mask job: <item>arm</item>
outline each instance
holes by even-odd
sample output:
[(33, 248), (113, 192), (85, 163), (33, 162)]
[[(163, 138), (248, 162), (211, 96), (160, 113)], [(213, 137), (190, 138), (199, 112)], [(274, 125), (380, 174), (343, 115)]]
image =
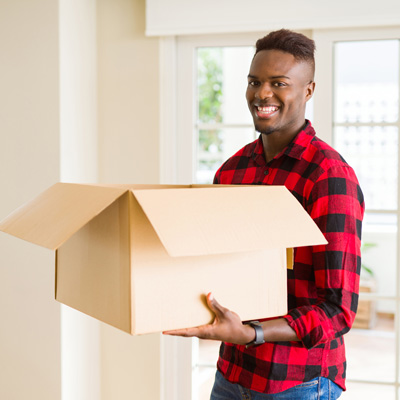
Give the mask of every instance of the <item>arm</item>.
[[(321, 176), (315, 184), (308, 199), (307, 210), (327, 239), (329, 245), (312, 247), (311, 252), (314, 277), (316, 298), (313, 304), (298, 304), (284, 317), (307, 348), (311, 348), (339, 337), (349, 331), (354, 320), (357, 308), (359, 287), (359, 279), (361, 260), (360, 248), (361, 244), (361, 224), (364, 208), (363, 197), (356, 178), (352, 169), (348, 167), (333, 167)], [(297, 259), (302, 259), (305, 249), (297, 249)]]
[[(361, 223), (363, 215), (363, 199), (357, 180), (351, 168), (333, 168), (318, 180), (311, 192), (307, 206), (307, 210), (326, 237), (329, 243), (327, 246), (316, 246), (305, 249), (298, 249), (298, 255), (306, 251), (311, 251), (317, 297), (315, 304), (300, 305), (289, 311), (287, 316), (262, 322), (265, 341), (295, 341), (301, 340), (306, 347), (310, 348), (338, 337), (347, 332), (350, 328), (354, 319), (357, 306), (360, 265)], [(254, 329), (242, 324), (238, 315), (221, 306), (212, 298), (208, 298), (208, 305), (217, 316), (212, 324), (194, 328), (165, 332), (169, 334), (189, 337), (194, 336), (206, 339), (218, 340), (243, 345), (253, 340), (255, 336)]]
[[(210, 292), (207, 296), (207, 302), (210, 309), (214, 312), (215, 316), (214, 322), (208, 325), (165, 332), (164, 334), (187, 337), (197, 337), (202, 339), (217, 340), (240, 345), (244, 345), (255, 339), (255, 329), (248, 325), (243, 324), (239, 316), (235, 313), (220, 305)], [(295, 341), (299, 340), (294, 330), (288, 324), (284, 318), (280, 318), (262, 322), (265, 340), (270, 341)]]

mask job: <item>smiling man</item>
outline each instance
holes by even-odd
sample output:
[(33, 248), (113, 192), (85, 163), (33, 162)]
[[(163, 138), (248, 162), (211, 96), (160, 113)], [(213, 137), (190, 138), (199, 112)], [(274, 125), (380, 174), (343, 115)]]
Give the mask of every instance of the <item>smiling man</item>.
[(280, 29), (257, 41), (256, 52), (250, 67), (246, 97), (256, 130), (260, 133), (259, 139), (245, 146), (223, 164), (215, 174), (214, 184), (229, 184), (285, 185), (303, 206), (317, 224), (329, 243), (325, 246), (295, 248), (294, 270), (288, 270), (288, 314), (274, 319), (242, 322), (237, 314), (223, 307), (209, 294), (207, 303), (216, 316), (213, 324), (169, 332), (169, 334), (222, 341), (216, 378), (211, 396), (212, 400), (312, 399), (336, 400), (345, 388), (346, 361), (343, 335), (351, 328), (357, 308), (360, 266), (361, 223), (364, 211), (363, 195), (353, 170), (337, 152), (316, 136), (310, 121), (305, 120), (305, 108), (314, 91), (314, 42), (300, 33)]

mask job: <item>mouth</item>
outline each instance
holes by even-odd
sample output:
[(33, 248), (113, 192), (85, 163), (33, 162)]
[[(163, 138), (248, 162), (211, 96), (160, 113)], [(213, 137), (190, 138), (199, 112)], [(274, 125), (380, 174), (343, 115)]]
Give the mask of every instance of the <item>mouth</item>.
[(279, 109), (279, 107), (275, 106), (255, 106), (256, 113), (259, 118), (268, 118), (275, 114)]

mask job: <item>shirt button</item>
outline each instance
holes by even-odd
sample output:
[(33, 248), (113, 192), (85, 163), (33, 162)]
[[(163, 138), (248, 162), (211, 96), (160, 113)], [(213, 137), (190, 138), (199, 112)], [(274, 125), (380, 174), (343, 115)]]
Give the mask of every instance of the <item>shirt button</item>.
[(267, 170), (265, 170), (264, 173), (264, 175), (268, 175), (269, 171)]

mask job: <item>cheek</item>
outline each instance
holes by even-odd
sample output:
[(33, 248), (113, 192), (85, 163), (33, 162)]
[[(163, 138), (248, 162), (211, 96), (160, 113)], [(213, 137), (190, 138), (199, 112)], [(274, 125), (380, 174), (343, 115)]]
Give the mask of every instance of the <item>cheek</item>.
[(291, 106), (289, 108), (293, 110), (302, 110), (305, 106), (307, 101), (306, 94), (302, 92), (300, 93), (294, 94), (286, 99), (287, 103)]
[(245, 95), (247, 102), (250, 102), (253, 97), (254, 97), (252, 93), (252, 90), (250, 88), (246, 88), (248, 89), (246, 90)]
[(248, 89), (246, 92), (245, 97), (249, 108), (251, 111), (251, 103), (254, 99), (254, 96), (251, 90)]

